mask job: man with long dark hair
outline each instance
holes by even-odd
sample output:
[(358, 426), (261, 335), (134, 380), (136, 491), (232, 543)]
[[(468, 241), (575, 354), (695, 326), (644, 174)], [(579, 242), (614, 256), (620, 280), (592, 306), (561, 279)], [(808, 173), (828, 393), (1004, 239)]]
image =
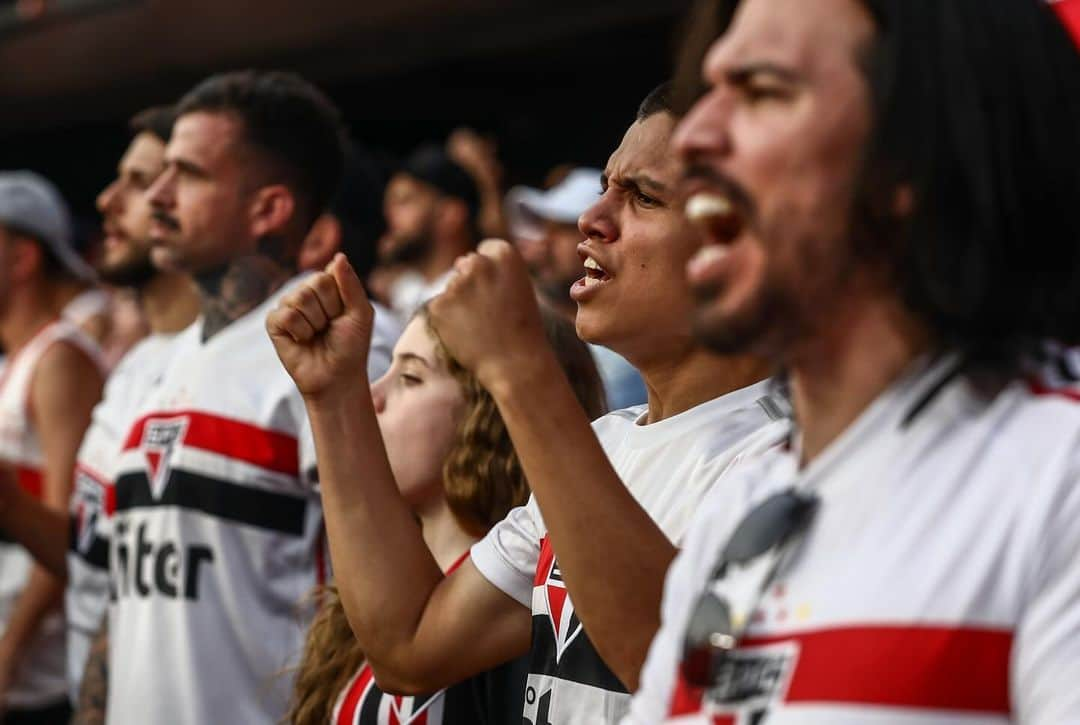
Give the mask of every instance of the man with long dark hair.
[(674, 136), (685, 165), (686, 212), (704, 228), (708, 242), (687, 268), (699, 299), (695, 330), (714, 351), (755, 350), (786, 366), (798, 424), (789, 442), (714, 489), (667, 578), (661, 630), (653, 644), (629, 721), (706, 723), (1065, 723), (1080, 717), (1080, 405), (1028, 377), (1030, 353), (1048, 339), (1074, 344), (1080, 335), (1080, 132), (1080, 56), (1048, 6), (1031, 0), (744, 0), (703, 59), (707, 88)]

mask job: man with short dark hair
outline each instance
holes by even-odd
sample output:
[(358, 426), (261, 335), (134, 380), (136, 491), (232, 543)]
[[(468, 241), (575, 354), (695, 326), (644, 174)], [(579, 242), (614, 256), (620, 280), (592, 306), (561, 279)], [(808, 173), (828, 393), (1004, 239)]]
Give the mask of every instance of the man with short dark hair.
[(410, 155), (389, 181), (384, 196), (384, 208), (387, 230), (379, 246), (380, 263), (391, 270), (397, 265), (404, 268), (390, 286), (388, 303), (403, 320), (407, 320), (419, 306), (442, 291), (449, 280), (454, 260), (474, 249), (478, 241), (477, 217), (480, 203), (479, 191), (473, 178), (439, 146), (423, 146)]
[[(71, 246), (69, 214), (58, 191), (51, 183), (33, 172), (0, 172), (0, 342), (9, 355), (0, 378), (0, 475), (6, 479), (0, 489), (21, 488), (60, 521), (68, 506), (76, 455), (93, 407), (101, 395), (103, 371), (98, 346), (73, 324), (61, 317), (60, 291), (70, 279), (85, 278), (91, 273)], [(70, 714), (65, 674), (64, 628), (60, 610), (63, 581), (35, 561), (10, 535), (0, 542), (0, 608), (3, 630), (0, 640), (0, 707), (6, 711), (5, 720), (39, 723), (65, 723)], [(63, 528), (52, 530), (62, 557)]]
[(1048, 338), (1074, 345), (1080, 338), (1080, 165), (1080, 56), (1048, 6), (1031, 0), (741, 0), (728, 27), (703, 55), (708, 88), (678, 129), (674, 146), (685, 163), (686, 212), (704, 228), (707, 242), (686, 270), (699, 301), (694, 320), (698, 337), (716, 351), (758, 350), (787, 368), (797, 424), (789, 443), (745, 467), (705, 501), (666, 582), (662, 628), (653, 644), (629, 722), (817, 724), (1051, 724), (1080, 722), (1080, 412), (1073, 391), (1058, 391), (1028, 376), (1025, 358)]
[[(497, 402), (535, 497), (498, 524), (453, 574), (444, 577), (423, 541), (381, 452), (356, 444), (370, 438), (376, 420), (367, 382), (356, 375), (365, 362), (370, 315), (358, 280), (341, 260), (287, 297), (267, 323), (279, 353), (304, 394), (320, 451), (320, 476), (335, 563), (341, 597), (372, 670), (383, 691), (417, 693), (434, 691), (529, 652), (529, 674), (524, 686), (524, 712), (492, 714), (492, 722), (613, 723), (624, 712), (655, 627), (663, 576), (685, 524), (704, 494), (730, 464), (753, 449), (747, 438), (773, 430), (775, 410), (760, 360), (710, 355), (693, 342), (688, 318), (694, 304), (680, 274), (699, 242), (674, 193), (679, 171), (667, 149), (677, 116), (668, 106), (640, 113), (609, 160), (599, 195), (580, 220), (582, 277), (573, 287), (579, 336), (611, 347), (636, 365), (649, 385), (649, 405), (616, 411), (590, 424), (545, 340), (536, 299), (523, 262), (506, 242), (491, 242), (455, 264), (459, 275), (429, 306), (429, 321), (454, 359), (472, 371)], [(355, 471), (364, 470), (364, 486), (356, 486)]]
[(276, 722), (285, 711), (291, 684), (287, 669), (301, 651), (303, 632), (296, 607), (325, 574), (321, 510), (313, 483), (300, 472), (310, 470), (312, 446), (303, 443), (306, 420), (299, 395), (275, 357), (264, 331), (265, 314), (292, 285), (299, 252), (313, 221), (324, 212), (342, 173), (344, 137), (338, 112), (320, 91), (292, 74), (248, 71), (213, 76), (188, 93), (178, 104), (178, 118), (165, 153), (165, 169), (147, 192), (155, 213), (151, 230), (154, 264), (192, 275), (202, 295), (202, 317), (177, 337), (159, 382), (139, 407), (116, 466), (116, 506), (109, 556), (114, 599), (109, 618), (109, 722), (234, 723)]

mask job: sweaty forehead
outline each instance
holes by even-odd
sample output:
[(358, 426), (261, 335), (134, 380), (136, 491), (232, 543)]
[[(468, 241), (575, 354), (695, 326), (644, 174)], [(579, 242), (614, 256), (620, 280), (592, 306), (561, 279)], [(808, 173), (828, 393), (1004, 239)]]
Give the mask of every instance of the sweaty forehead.
[(709, 54), (707, 61), (710, 71), (724, 67), (736, 67), (744, 63), (771, 63), (810, 75), (838, 61), (850, 64), (856, 52), (873, 38), (874, 22), (862, 0), (741, 0), (730, 28)]
[(674, 181), (678, 175), (678, 163), (669, 146), (676, 120), (669, 114), (661, 112), (654, 114), (642, 121), (635, 122), (627, 131), (620, 145), (610, 158), (605, 171), (609, 179), (632, 177), (644, 174), (665, 182)]

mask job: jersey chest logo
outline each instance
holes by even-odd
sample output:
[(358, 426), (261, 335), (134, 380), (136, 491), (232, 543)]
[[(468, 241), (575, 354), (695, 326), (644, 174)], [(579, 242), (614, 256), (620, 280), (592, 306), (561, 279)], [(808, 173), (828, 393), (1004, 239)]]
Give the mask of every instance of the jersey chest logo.
[(99, 519), (105, 510), (105, 498), (104, 485), (91, 474), (82, 468), (76, 468), (75, 484), (77, 501), (74, 513), (75, 525), (75, 547), (82, 554), (87, 554), (92, 546)]
[(156, 499), (160, 499), (168, 482), (171, 469), (172, 458), (176, 450), (182, 442), (188, 425), (188, 418), (183, 417), (171, 419), (161, 419), (148, 421), (144, 429), (140, 446), (144, 453), (147, 465), (147, 474), (151, 495)]
[(547, 607), (548, 619), (554, 635), (556, 664), (560, 661), (564, 653), (582, 632), (582, 625), (575, 613), (573, 605), (559, 569), (558, 563), (547, 537), (542, 540), (537, 579), (542, 587)]

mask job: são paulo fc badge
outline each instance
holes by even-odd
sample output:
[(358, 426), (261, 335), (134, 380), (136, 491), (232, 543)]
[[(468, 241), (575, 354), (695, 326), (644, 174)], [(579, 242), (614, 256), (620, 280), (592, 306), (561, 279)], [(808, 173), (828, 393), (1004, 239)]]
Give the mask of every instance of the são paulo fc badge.
[(142, 440), (140, 445), (146, 457), (147, 473), (151, 495), (156, 499), (160, 499), (168, 482), (173, 452), (182, 441), (188, 425), (188, 417), (165, 419), (148, 421), (144, 428)]
[(77, 551), (84, 555), (88, 553), (93, 543), (98, 521), (105, 509), (105, 485), (92, 474), (81, 466), (77, 466), (75, 478), (76, 497), (77, 505), (73, 513), (74, 523), (74, 543)]
[(582, 625), (575, 612), (556, 560), (545, 537), (542, 544), (542, 549), (546, 547), (548, 556), (541, 552), (541, 561), (550, 560), (545, 572), (544, 589), (549, 620), (554, 634), (556, 663), (560, 661), (565, 651), (582, 632)]

